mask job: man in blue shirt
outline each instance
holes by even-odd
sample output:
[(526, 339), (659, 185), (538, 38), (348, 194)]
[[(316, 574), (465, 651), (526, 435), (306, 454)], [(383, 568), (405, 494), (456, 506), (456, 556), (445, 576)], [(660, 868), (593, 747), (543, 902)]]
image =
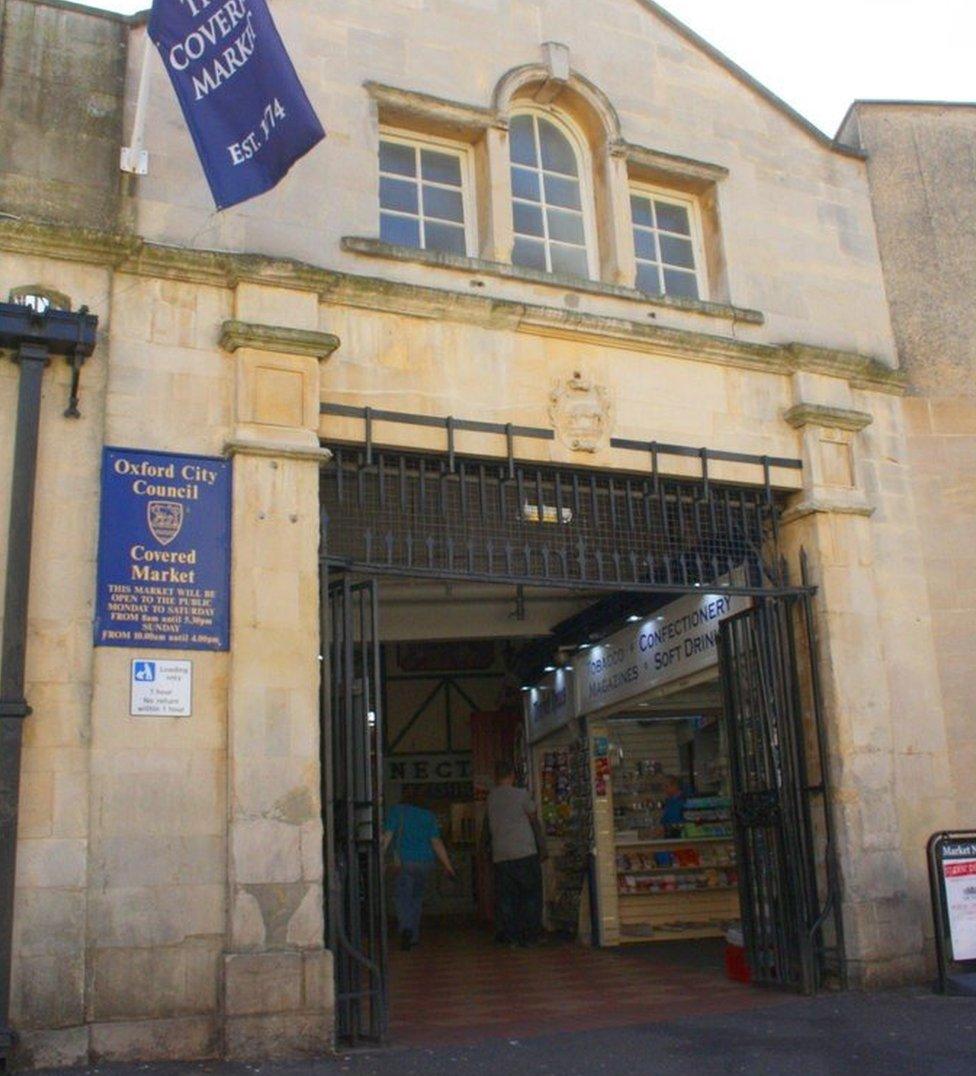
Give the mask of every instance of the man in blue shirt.
[(667, 836), (680, 836), (680, 828), (684, 818), (686, 794), (681, 782), (678, 777), (670, 775), (666, 779), (665, 796), (661, 818), (661, 822)]
[(408, 950), (418, 943), (423, 900), (429, 876), (435, 865), (436, 859), (440, 861), (449, 877), (456, 878), (455, 872), (441, 837), (437, 818), (431, 811), (405, 801), (389, 810), (384, 826), (383, 852), (393, 843), (395, 857), (400, 862), (394, 885), (394, 900), (402, 948)]

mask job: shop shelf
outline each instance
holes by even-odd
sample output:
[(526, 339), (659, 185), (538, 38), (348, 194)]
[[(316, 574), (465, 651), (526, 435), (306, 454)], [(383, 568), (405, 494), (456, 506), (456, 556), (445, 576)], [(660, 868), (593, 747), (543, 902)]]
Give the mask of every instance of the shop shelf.
[(725, 934), (724, 928), (718, 927), (704, 927), (700, 929), (671, 931), (656, 928), (652, 934), (633, 934), (621, 932), (619, 936), (619, 944), (651, 943), (657, 941), (678, 940), (692, 940), (712, 938), (722, 938)]
[(710, 870), (727, 870), (736, 868), (735, 862), (730, 862), (695, 866), (682, 866), (633, 869), (617, 869), (617, 874), (638, 877), (681, 872), (702, 872)]
[(719, 837), (692, 837), (626, 841), (615, 841), (615, 847), (620, 848), (643, 847), (670, 846), (699, 843), (713, 843), (722, 842), (729, 843), (734, 841), (734, 835)]
[(618, 887), (618, 896), (634, 897), (687, 895), (700, 893), (729, 891), (738, 889), (738, 885), (724, 884), (713, 886), (699, 886), (691, 888), (680, 888), (665, 890), (635, 890)]

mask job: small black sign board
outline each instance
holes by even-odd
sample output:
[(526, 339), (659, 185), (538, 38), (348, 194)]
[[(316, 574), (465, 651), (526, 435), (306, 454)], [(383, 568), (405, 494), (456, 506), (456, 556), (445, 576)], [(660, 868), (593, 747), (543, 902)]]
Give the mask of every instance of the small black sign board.
[(943, 994), (976, 996), (976, 831), (937, 832), (930, 838), (927, 848), (938, 970), (937, 991)]

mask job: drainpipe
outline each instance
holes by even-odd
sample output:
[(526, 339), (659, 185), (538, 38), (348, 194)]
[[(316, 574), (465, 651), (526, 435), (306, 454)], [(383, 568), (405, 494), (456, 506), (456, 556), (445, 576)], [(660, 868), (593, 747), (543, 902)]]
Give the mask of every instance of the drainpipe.
[(72, 389), (66, 415), (76, 416), (79, 365), (93, 352), (97, 319), (83, 308), (76, 313), (52, 310), (41, 313), (23, 304), (0, 303), (0, 349), (12, 351), (12, 358), (20, 369), (11, 494), (0, 662), (0, 1070), (6, 1068), (15, 1041), (10, 1022), (10, 1001), (17, 830), (23, 723), (31, 711), (25, 697), (25, 671), (28, 600), (37, 455), (43, 372), (52, 355), (65, 355), (72, 367)]

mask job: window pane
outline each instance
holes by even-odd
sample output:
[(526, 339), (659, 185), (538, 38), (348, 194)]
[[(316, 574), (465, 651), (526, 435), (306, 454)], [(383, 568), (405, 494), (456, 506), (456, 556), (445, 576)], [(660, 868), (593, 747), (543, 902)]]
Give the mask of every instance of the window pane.
[(445, 220), (463, 223), (464, 218), (461, 192), (423, 185), (423, 200), (425, 216), (430, 216)]
[(512, 117), (510, 125), (510, 157), (513, 162), (534, 166), (538, 165), (538, 158), (536, 153), (534, 127), (531, 116), (522, 116)]
[(576, 247), (569, 247), (553, 244), (550, 248), (550, 254), (553, 272), (560, 272), (585, 278), (589, 276), (586, 254), (582, 248)]
[(416, 172), (416, 156), (414, 147), (396, 143), (381, 141), (379, 157), (381, 171), (394, 173), (407, 176), (414, 176)]
[(649, 199), (632, 195), (630, 200), (632, 213), (632, 220), (635, 225), (644, 225), (649, 227), (653, 227), (653, 219), (651, 211), (651, 204)]
[(521, 238), (517, 237), (514, 242), (513, 253), (513, 264), (537, 269), (546, 270), (545, 248), (542, 241)]
[(515, 202), (513, 206), (514, 231), (518, 234), (540, 236), (544, 236), (542, 212), (538, 206)]
[(435, 182), (461, 187), (461, 166), (460, 159), (455, 156), (430, 150), (424, 149), (421, 152), (421, 167), (423, 179)]
[(511, 170), (512, 178), (512, 192), (514, 197), (527, 199), (536, 202), (540, 201), (539, 180), (537, 172), (513, 166)]
[(380, 208), (398, 210), (418, 214), (417, 189), (413, 182), (385, 177), (380, 178)]
[(543, 169), (573, 176), (578, 175), (578, 168), (575, 154), (569, 140), (553, 124), (543, 119), (539, 119), (538, 124), (541, 143), (541, 156)]
[(638, 289), (646, 294), (654, 295), (658, 295), (662, 293), (660, 281), (659, 270), (657, 266), (644, 263), (638, 263), (636, 285)]
[(655, 238), (655, 233), (635, 228), (634, 233), (635, 252), (637, 257), (649, 260), (657, 261), (658, 257)]
[(681, 239), (665, 235), (659, 235), (661, 247), (661, 261), (668, 265), (677, 266), (691, 269), (695, 268), (693, 249), (690, 240)]
[(581, 209), (580, 192), (578, 180), (546, 175), (545, 182), (546, 202), (552, 205), (566, 207), (572, 209)]
[(664, 269), (665, 291), (667, 295), (695, 299), (699, 297), (697, 282), (694, 274), (668, 269)]
[(655, 204), (658, 226), (661, 230), (675, 232), (685, 235), (690, 235), (690, 224), (688, 211), (685, 207), (656, 200)]
[(425, 241), (427, 249), (442, 251), (463, 255), (467, 254), (463, 227), (428, 221), (425, 224)]
[(382, 212), (380, 218), (380, 237), (383, 241), (393, 244), (415, 247), (420, 247), (420, 239), (419, 222), (415, 219), (390, 215)]
[(581, 214), (560, 210), (547, 210), (549, 233), (551, 239), (580, 245), (584, 245), (584, 234)]

